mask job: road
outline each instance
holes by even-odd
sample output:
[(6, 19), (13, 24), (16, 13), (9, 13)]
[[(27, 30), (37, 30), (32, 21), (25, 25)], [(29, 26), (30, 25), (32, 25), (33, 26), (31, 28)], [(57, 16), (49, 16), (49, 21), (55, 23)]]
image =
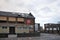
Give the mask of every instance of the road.
[(0, 38), (0, 40), (60, 40), (60, 35), (55, 34), (51, 34), (41, 33), (41, 36), (39, 37), (24, 37), (16, 38), (18, 37), (10, 38)]

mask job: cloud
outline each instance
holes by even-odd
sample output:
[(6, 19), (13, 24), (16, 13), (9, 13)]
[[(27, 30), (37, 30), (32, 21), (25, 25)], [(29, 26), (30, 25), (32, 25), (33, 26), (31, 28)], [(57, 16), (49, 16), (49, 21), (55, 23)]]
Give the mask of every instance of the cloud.
[(52, 11), (50, 8), (46, 7), (44, 8), (42, 8), (41, 11), (43, 11), (45, 13), (53, 12)]
[(60, 0), (0, 0), (0, 10), (8, 11), (21, 12), (33, 12), (31, 13), (35, 16), (36, 20), (36, 23), (41, 23), (42, 26), (44, 23), (51, 23), (51, 22), (55, 23), (59, 21), (60, 19)]
[[(25, 13), (26, 12), (26, 13), (29, 13), (29, 12), (27, 8), (21, 6), (21, 7), (16, 5), (19, 2), (15, 0), (10, 0), (8, 1), (7, 0), (5, 1), (5, 0), (0, 0), (0, 11), (12, 11), (12, 12), (21, 12), (21, 13)], [(23, 3), (23, 1), (21, 1), (22, 3), (21, 4)], [(7, 2), (6, 2), (7, 1)], [(16, 2), (16, 3), (15, 3)]]

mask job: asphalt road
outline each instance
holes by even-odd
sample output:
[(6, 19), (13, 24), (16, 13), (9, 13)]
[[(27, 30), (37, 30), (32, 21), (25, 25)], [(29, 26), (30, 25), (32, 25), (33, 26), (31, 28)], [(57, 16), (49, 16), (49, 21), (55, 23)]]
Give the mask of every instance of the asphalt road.
[(17, 37), (5, 38), (0, 38), (0, 40), (60, 40), (60, 35), (55, 34), (51, 34), (41, 33), (41, 36), (39, 37), (23, 37), (17, 38)]

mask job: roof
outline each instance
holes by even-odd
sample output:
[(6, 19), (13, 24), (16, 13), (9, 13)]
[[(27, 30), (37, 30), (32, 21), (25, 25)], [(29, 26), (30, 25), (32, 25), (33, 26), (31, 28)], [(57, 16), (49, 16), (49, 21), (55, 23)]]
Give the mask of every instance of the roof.
[(0, 16), (7, 16), (18, 17), (30, 18), (35, 18), (31, 13), (27, 14), (28, 13), (22, 13), (10, 12), (0, 11)]

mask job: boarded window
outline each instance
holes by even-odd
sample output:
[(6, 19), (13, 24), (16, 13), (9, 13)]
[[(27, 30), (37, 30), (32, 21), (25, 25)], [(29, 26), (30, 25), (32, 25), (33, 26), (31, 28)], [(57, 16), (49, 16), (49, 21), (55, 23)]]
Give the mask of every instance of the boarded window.
[(16, 18), (14, 17), (9, 17), (8, 21), (16, 21)]
[(7, 20), (7, 17), (4, 16), (0, 16), (0, 20)]
[(17, 21), (20, 22), (24, 22), (24, 18), (17, 18)]

